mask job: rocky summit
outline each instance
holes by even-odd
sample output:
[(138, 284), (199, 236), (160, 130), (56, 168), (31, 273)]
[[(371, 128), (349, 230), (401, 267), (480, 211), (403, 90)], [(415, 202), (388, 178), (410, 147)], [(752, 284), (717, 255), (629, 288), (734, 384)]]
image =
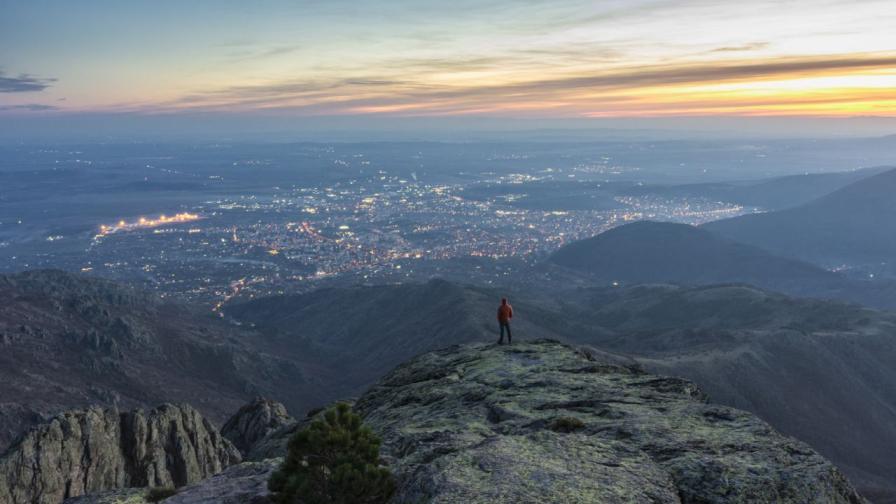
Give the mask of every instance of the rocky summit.
[(121, 413), (115, 409), (92, 408), (64, 413), (27, 433), (0, 458), (0, 504), (58, 504), (67, 498), (110, 489), (128, 487), (178, 487), (203, 480), (240, 461), (239, 451), (191, 406), (166, 404), (149, 411), (139, 410)]
[(398, 502), (471, 503), (607, 503), (630, 502), (679, 503), (860, 503), (864, 501), (833, 465), (804, 444), (780, 434), (750, 413), (706, 403), (703, 393), (689, 381), (650, 375), (616, 357), (589, 350), (579, 350), (550, 340), (508, 346), (482, 345), (461, 346), (425, 354), (393, 370), (355, 404), (370, 426), (383, 437), (384, 453), (399, 481)]
[[(393, 503), (517, 503), (679, 503), (698, 504), (723, 503), (866, 503), (837, 468), (804, 444), (782, 435), (750, 413), (708, 403), (702, 391), (690, 381), (648, 374), (629, 358), (588, 348), (576, 348), (554, 341), (542, 340), (505, 346), (477, 344), (458, 346), (420, 356), (394, 369), (353, 404), (369, 426), (383, 438), (382, 457), (400, 484)], [(167, 504), (270, 504), (267, 480), (285, 452), (287, 439), (315, 416), (293, 421), (279, 403), (261, 399), (244, 407), (228, 422), (231, 437), (241, 441), (250, 461), (233, 465), (201, 481), (193, 482), (161, 501)], [(67, 500), (66, 504), (143, 504), (156, 501), (149, 487), (118, 490)]]

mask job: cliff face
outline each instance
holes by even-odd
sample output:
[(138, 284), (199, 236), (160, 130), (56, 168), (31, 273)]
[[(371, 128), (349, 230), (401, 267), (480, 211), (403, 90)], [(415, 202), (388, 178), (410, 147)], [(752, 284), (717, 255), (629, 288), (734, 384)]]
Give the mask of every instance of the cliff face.
[(833, 465), (802, 443), (781, 435), (751, 414), (706, 403), (701, 390), (685, 380), (652, 376), (619, 360), (590, 351), (577, 351), (560, 343), (543, 341), (505, 346), (472, 345), (425, 354), (395, 369), (357, 401), (356, 407), (375, 431), (383, 436), (385, 454), (401, 483), (396, 502), (465, 502), (474, 503), (565, 502), (573, 503), (616, 502), (720, 503), (724, 502), (833, 503), (865, 502)]
[(114, 488), (155, 486), (178, 487), (202, 480), (241, 460), (236, 448), (192, 407), (166, 404), (152, 410), (121, 413), (114, 409), (93, 408), (64, 413), (27, 433), (0, 458), (0, 502), (7, 504), (58, 504), (67, 498)]

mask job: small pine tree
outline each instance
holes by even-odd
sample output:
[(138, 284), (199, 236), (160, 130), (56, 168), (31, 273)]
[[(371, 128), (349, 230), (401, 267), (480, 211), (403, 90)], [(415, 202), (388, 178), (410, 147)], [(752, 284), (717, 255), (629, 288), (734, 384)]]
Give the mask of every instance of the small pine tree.
[(386, 503), (395, 491), (395, 483), (389, 470), (378, 466), (381, 440), (367, 427), (362, 424), (360, 417), (352, 412), (348, 405), (341, 403), (325, 412), (322, 419), (315, 420), (310, 426), (296, 433), (289, 442), (287, 455), (278, 471), (273, 474), (269, 482), (269, 487), (274, 493), (274, 501), (280, 504), (375, 504)]

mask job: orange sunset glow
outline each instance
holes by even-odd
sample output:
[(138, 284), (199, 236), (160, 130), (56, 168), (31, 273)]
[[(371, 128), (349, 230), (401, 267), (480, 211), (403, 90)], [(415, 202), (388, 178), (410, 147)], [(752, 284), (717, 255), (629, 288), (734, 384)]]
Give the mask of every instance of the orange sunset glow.
[[(122, 114), (235, 113), (279, 113), (301, 117), (353, 115), (386, 116), (464, 116), (600, 118), (674, 116), (896, 116), (896, 38), (891, 34), (896, 9), (884, 1), (786, 2), (763, 0), (756, 2), (589, 2), (465, 3), (457, 8), (432, 2), (409, 8), (399, 2), (332, 4), (273, 2), (255, 10), (224, 8), (207, 11), (165, 2), (157, 12), (139, 4), (98, 5), (88, 2), (84, 7), (44, 12), (44, 29), (55, 29), (45, 37), (66, 49), (36, 52), (49, 43), (32, 30), (6, 30), (4, 45), (21, 49), (0, 68), (8, 93), (0, 93), (1, 112), (20, 114), (109, 113)], [(67, 20), (79, 21), (85, 31), (97, 32), (95, 15), (146, 20), (140, 24), (122, 22), (90, 41), (91, 51)], [(29, 16), (27, 6), (12, 8), (6, 19)], [(164, 18), (169, 21), (154, 26), (151, 21)], [(79, 65), (70, 64), (78, 49)]]

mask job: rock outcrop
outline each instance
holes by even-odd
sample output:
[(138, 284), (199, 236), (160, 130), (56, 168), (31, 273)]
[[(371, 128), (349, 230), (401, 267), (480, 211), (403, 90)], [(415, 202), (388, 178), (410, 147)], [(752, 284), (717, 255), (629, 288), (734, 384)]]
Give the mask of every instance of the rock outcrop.
[(425, 354), (395, 369), (358, 400), (356, 408), (375, 431), (383, 436), (384, 454), (400, 482), (395, 502), (535, 503), (540, 502), (591, 503), (599, 502), (710, 503), (865, 503), (844, 476), (830, 463), (806, 445), (781, 435), (750, 413), (707, 403), (701, 391), (689, 381), (648, 375), (635, 366), (627, 366), (556, 342), (541, 341), (510, 346), (481, 345), (463, 346)]
[(288, 413), (286, 407), (281, 403), (263, 398), (259, 398), (240, 408), (238, 412), (225, 423), (221, 430), (222, 435), (228, 439), (245, 455), (252, 449), (255, 444), (275, 431), (287, 425), (295, 424), (295, 420)]
[(92, 408), (64, 413), (27, 433), (0, 458), (0, 502), (7, 504), (58, 504), (67, 498), (114, 488), (137, 487), (178, 487), (197, 482), (218, 473), (241, 460), (240, 452), (191, 406), (166, 404), (148, 411), (140, 410), (121, 413), (115, 409)]

